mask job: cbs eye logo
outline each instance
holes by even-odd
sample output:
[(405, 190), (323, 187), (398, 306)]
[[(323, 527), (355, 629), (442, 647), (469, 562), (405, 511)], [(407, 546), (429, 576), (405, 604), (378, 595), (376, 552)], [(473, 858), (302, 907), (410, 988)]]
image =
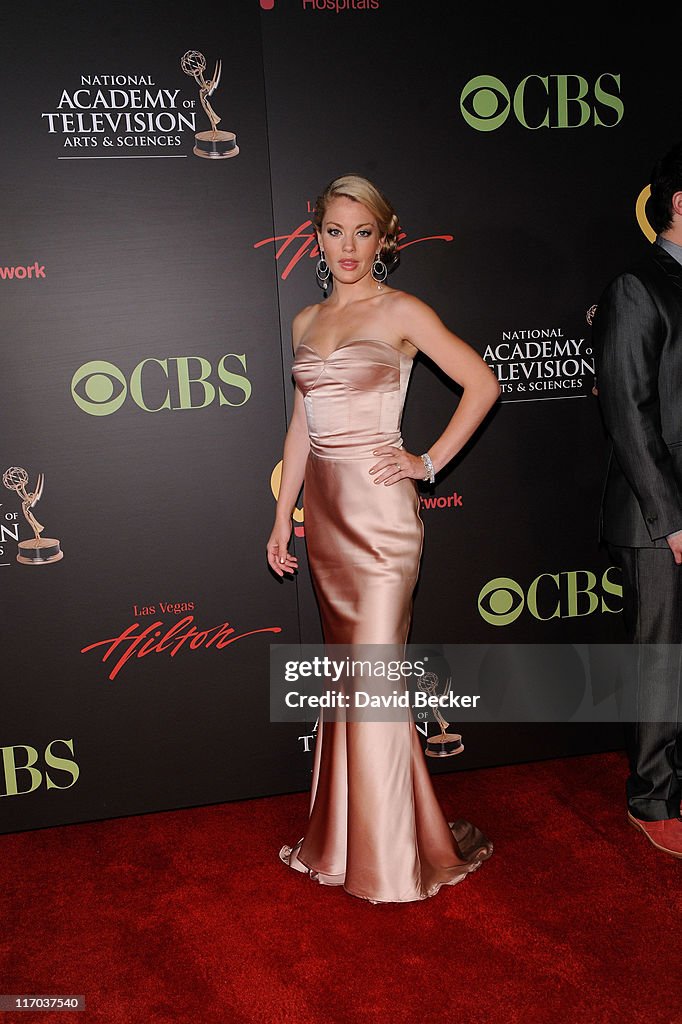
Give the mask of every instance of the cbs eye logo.
[(492, 625), (505, 626), (513, 622), (522, 613), (525, 603), (525, 595), (523, 590), (515, 580), (500, 577), (489, 581), (481, 590), (478, 597), (478, 606), (479, 612), (485, 621)]
[(472, 79), (465, 85), (460, 97), (460, 110), (466, 122), (472, 127), (480, 131), (490, 132), (498, 128), (507, 120), (512, 97), (503, 82), (497, 77), (486, 75), (479, 75)]
[(82, 365), (73, 376), (71, 384), (71, 393), (74, 401), (79, 408), (90, 415), (105, 416), (114, 413), (121, 407), (127, 396), (127, 381), (120, 369), (110, 362), (102, 360), (94, 360)]

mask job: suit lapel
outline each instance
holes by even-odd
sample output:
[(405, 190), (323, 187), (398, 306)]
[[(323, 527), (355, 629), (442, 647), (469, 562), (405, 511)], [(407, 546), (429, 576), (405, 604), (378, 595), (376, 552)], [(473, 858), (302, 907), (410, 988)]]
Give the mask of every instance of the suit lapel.
[(659, 245), (653, 243), (652, 250), (652, 255), (654, 260), (672, 283), (682, 292), (682, 265)]

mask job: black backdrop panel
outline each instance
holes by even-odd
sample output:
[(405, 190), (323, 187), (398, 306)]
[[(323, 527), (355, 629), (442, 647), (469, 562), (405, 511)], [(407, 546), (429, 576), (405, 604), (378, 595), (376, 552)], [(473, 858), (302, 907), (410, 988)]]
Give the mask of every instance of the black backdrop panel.
[[(8, 82), (9, 138), (22, 139), (5, 157), (11, 194), (3, 220), (7, 264), (44, 263), (45, 279), (5, 281), (3, 466), (25, 466), (33, 484), (38, 472), (45, 473), (45, 490), (35, 513), (65, 551), (59, 564), (31, 568), (15, 563), (16, 543), (4, 545), (5, 638), (2, 737), (7, 762), (1, 826), (4, 830), (290, 790), (307, 784), (308, 764), (291, 760), (301, 728), (269, 725), (268, 658), (270, 641), (299, 636), (294, 587), (279, 586), (269, 575), (263, 553), (274, 509), (269, 477), (279, 457), (285, 421), (274, 261), (253, 247), (255, 240), (273, 234), (258, 6), (232, 4), (217, 15), (182, 5), (65, 5), (32, 5), (13, 38), (16, 65), (41, 74)], [(193, 130), (164, 130), (186, 110), (195, 111), (197, 131), (209, 127), (194, 80), (182, 73), (179, 58), (190, 48), (206, 50), (208, 76), (222, 57), (222, 81), (212, 101), (241, 148), (237, 158), (213, 162), (193, 156)], [(41, 114), (92, 105), (114, 118), (133, 109), (139, 92), (159, 96), (173, 104), (154, 132), (71, 133), (74, 121)], [(69, 740), (73, 753), (57, 744), (54, 751), (78, 764), (79, 775), (46, 766), (45, 749), (52, 740)], [(20, 537), (30, 536), (17, 495), (3, 489), (1, 511), (19, 511)], [(159, 652), (130, 644), (150, 626), (150, 642), (176, 630)], [(118, 147), (119, 139), (150, 140), (166, 135), (179, 145)], [(94, 136), (96, 148), (66, 145)], [(198, 631), (173, 653), (176, 643), (193, 626)], [(44, 52), (36, 54), (36, 25)], [(130, 84), (139, 75), (154, 85)]]

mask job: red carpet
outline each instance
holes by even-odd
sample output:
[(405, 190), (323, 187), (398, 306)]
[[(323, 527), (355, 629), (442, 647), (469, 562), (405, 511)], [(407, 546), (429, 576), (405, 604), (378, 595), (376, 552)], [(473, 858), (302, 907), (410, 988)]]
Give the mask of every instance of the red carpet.
[(623, 802), (624, 757), (610, 754), (437, 776), (434, 783), (447, 815), (471, 818), (496, 844), (493, 858), (462, 884), (417, 904), (373, 906), (287, 870), (276, 858), (279, 846), (302, 835), (308, 801), (302, 794), (34, 831), (0, 837), (1, 867), (0, 993), (85, 994), (86, 1012), (10, 1012), (0, 1015), (0, 1022), (104, 1022), (111, 1024), (198, 1022), (202, 1024), (339, 1024), (431, 1021), (452, 1024), (537, 1024), (548, 1022), (682, 1024), (680, 929), (682, 863), (659, 853), (625, 821)]

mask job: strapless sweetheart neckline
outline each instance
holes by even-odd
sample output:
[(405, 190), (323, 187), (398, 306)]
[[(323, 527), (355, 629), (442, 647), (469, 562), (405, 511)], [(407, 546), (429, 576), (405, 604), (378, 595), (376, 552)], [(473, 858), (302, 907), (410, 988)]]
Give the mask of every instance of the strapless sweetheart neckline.
[(330, 353), (325, 357), (320, 354), (317, 349), (306, 343), (302, 342), (297, 346), (295, 357), (301, 348), (305, 348), (319, 358), (321, 361), (326, 362), (341, 350), (351, 346), (364, 343), (375, 344), (379, 344), (389, 348), (400, 356), (404, 356), (409, 359), (413, 359), (407, 353), (403, 352), (395, 346), (379, 339), (369, 339), (359, 338), (357, 339), (351, 339), (340, 344)]

